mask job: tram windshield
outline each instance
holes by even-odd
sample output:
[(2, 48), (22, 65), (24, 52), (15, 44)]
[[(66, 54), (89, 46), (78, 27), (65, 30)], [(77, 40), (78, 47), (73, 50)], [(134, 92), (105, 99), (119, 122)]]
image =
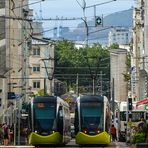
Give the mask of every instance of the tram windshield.
[(85, 129), (90, 130), (88, 131), (92, 130), (101, 129), (99, 130), (103, 129), (103, 103), (93, 102), (88, 103), (84, 102), (86, 103), (81, 103), (81, 120), (82, 130)]
[(53, 103), (35, 103), (34, 108), (34, 123), (35, 127), (34, 125), (36, 131), (43, 132), (51, 132), (49, 131), (53, 130), (55, 117), (56, 113), (56, 105)]

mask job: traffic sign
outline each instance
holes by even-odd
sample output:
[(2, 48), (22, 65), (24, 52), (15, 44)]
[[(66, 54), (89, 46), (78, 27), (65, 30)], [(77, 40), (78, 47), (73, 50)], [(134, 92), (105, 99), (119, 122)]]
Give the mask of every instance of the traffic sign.
[(95, 18), (95, 26), (101, 25), (102, 21), (101, 16), (100, 18), (99, 16)]

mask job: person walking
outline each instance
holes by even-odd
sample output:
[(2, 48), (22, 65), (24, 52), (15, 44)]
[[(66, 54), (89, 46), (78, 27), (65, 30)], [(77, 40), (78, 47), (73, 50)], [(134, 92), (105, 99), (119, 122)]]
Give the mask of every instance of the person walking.
[(4, 139), (3, 143), (4, 145), (8, 145), (9, 139), (8, 141), (9, 137), (9, 129), (7, 124), (5, 122), (2, 127), (3, 129), (4, 135)]
[(11, 127), (10, 127), (8, 135), (10, 136), (8, 136), (9, 140), (9, 143), (12, 143), (14, 139), (13, 140), (14, 136), (14, 128), (12, 127), (14, 127), (13, 123)]
[(3, 144), (3, 131), (2, 124), (0, 124), (0, 144)]
[(116, 131), (116, 129), (114, 125), (112, 125), (111, 130), (111, 134), (112, 140), (113, 142), (117, 140)]

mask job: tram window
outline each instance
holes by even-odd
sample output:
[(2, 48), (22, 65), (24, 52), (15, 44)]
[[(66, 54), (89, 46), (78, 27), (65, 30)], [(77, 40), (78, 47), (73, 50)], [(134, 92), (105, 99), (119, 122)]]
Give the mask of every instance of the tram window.
[(49, 107), (51, 108), (42, 108), (44, 109), (40, 108), (36, 109), (35, 112), (36, 118), (41, 119), (46, 118), (47, 119), (54, 118), (55, 114), (55, 110), (54, 106)]
[(101, 104), (97, 103), (91, 103), (91, 105), (88, 103), (83, 103), (81, 106), (82, 115), (87, 116), (98, 116), (99, 115), (100, 116), (103, 112), (103, 107), (101, 107)]
[(98, 125), (101, 129), (103, 126), (103, 121), (102, 123), (103, 115), (103, 104), (102, 107), (100, 103), (92, 103), (90, 106), (90, 103), (82, 103), (81, 106), (81, 117), (82, 127), (88, 128), (91, 124), (98, 127)]
[(45, 130), (49, 129), (48, 130), (53, 128), (54, 121), (55, 117), (55, 104), (52, 104), (44, 103), (44, 107), (41, 105), (39, 105), (40, 108), (38, 108), (38, 106), (37, 102), (34, 106), (35, 107), (34, 110), (34, 124), (35, 124), (34, 126), (36, 130)]
[(59, 117), (63, 117), (63, 110), (61, 105), (59, 108)]
[(62, 117), (63, 117), (63, 111), (61, 109), (59, 112), (59, 116)]
[(120, 120), (122, 121), (126, 121), (126, 111), (122, 111), (124, 112), (120, 112)]

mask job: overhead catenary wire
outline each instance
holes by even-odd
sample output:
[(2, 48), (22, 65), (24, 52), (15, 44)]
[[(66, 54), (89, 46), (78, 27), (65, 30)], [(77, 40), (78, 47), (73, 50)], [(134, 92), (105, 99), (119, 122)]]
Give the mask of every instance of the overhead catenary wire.
[[(21, 6), (13, 7), (13, 11), (15, 9), (21, 8), (27, 6), (33, 5), (41, 2), (44, 2), (46, 0), (39, 0), (39, 1), (31, 3), (26, 4)], [(14, 5), (14, 0), (13, 3)]]
[[(16, 19), (21, 20), (22, 18), (17, 18), (19, 17), (15, 18), (14, 17), (11, 19)], [(32, 19), (28, 19), (25, 21), (32, 21)], [(55, 20), (60, 18), (55, 18), (57, 19), (52, 19)], [(73, 18), (68, 19), (70, 20), (71, 19), (72, 21)], [(50, 17), (49, 20), (52, 20)], [(68, 18), (65, 18), (66, 21)], [(42, 21), (44, 19), (43, 17)], [(82, 18), (77, 18), (80, 19)], [(62, 17), (61, 19), (63, 19)], [(39, 2), (39, 1), (38, 0), (38, 2)], [(40, 2), (41, 2), (41, 1), (40, 0)], [(47, 17), (47, 19), (48, 19), (48, 18)], [(25, 19), (23, 19), (23, 20), (24, 20)], [(93, 32), (92, 31), (92, 33), (93, 33)], [(94, 33), (95, 33), (95, 32), (94, 31)]]
[(90, 8), (96, 6), (107, 4), (113, 2), (118, 1), (116, 0), (111, 0), (104, 2), (92, 5), (88, 6), (86, 6), (86, 8)]

